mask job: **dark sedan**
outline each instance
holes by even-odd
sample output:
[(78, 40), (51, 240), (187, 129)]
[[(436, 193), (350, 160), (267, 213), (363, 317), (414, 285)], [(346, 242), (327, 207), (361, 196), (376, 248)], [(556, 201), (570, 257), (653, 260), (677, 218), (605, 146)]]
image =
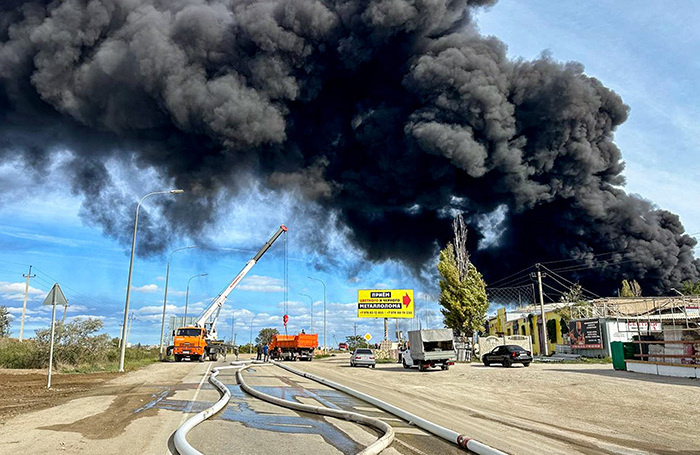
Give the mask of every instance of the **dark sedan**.
[(529, 366), (533, 359), (531, 352), (526, 350), (520, 346), (516, 345), (505, 345), (501, 346), (498, 346), (488, 353), (484, 354), (482, 357), (483, 364), (486, 366), (496, 363), (501, 364), (505, 367), (509, 367), (516, 363), (522, 363), (525, 367)]

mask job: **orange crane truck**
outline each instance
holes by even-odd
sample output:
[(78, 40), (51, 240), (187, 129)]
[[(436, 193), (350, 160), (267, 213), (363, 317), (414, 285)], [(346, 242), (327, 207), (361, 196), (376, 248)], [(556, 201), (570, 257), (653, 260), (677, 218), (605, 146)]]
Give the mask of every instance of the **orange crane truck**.
[(284, 360), (304, 360), (311, 361), (313, 358), (313, 353), (318, 345), (318, 334), (309, 334), (301, 333), (297, 335), (274, 335), (270, 344), (270, 349), (273, 359)]
[(274, 235), (264, 245), (253, 258), (248, 261), (245, 266), (222, 293), (213, 301), (192, 326), (181, 327), (173, 331), (174, 343), (169, 349), (173, 354), (176, 362), (186, 359), (204, 361), (205, 357), (216, 362), (219, 354), (225, 354), (226, 345), (222, 341), (217, 339), (216, 325), (222, 305), (233, 290), (279, 237), (288, 231), (287, 226), (281, 225)]

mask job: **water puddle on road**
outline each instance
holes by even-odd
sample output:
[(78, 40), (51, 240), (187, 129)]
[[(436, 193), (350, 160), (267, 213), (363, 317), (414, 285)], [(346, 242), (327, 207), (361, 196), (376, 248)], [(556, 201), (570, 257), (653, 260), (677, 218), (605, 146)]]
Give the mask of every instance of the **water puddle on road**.
[[(261, 401), (242, 391), (239, 385), (226, 385), (231, 392), (231, 398), (225, 409), (212, 418), (242, 423), (246, 427), (278, 433), (313, 434), (318, 434), (328, 443), (344, 454), (354, 454), (365, 448), (357, 443), (338, 428), (330, 423), (322, 416), (313, 414), (301, 413), (294, 415), (281, 415), (270, 412), (264, 412), (256, 411), (252, 406)], [(308, 403), (308, 399), (314, 399), (328, 407), (349, 409), (356, 406), (361, 406), (361, 402), (334, 390), (314, 390), (304, 389), (290, 381), (290, 387), (255, 387), (259, 391), (285, 400)], [(195, 413), (200, 412), (212, 406), (214, 402), (179, 400), (170, 398), (166, 396), (156, 396), (153, 401), (142, 407), (146, 409), (162, 409), (174, 411)]]

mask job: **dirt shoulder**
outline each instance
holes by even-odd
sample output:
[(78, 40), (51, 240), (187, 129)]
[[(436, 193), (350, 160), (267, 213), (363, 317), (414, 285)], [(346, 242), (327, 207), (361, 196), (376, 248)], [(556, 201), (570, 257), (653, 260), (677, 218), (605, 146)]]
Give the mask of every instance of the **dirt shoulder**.
[(182, 411), (158, 410), (154, 404), (168, 397), (190, 401), (210, 366), (208, 363), (185, 362), (180, 363), (156, 363), (128, 373), (64, 374), (52, 376), (52, 389), (46, 390), (46, 375), (38, 371), (0, 371), (0, 386), (4, 390), (0, 407), (3, 417), (0, 447), (12, 447), (13, 451), (40, 454), (62, 451), (69, 453), (101, 454), (144, 453), (161, 455), (167, 450), (169, 438), (184, 418)]
[(47, 371), (42, 370), (0, 369), (0, 387), (3, 392), (0, 396), (0, 423), (3, 423), (17, 415), (59, 405), (71, 399), (82, 396), (94, 389), (117, 377), (119, 373), (66, 374), (52, 373), (52, 388), (47, 390)]

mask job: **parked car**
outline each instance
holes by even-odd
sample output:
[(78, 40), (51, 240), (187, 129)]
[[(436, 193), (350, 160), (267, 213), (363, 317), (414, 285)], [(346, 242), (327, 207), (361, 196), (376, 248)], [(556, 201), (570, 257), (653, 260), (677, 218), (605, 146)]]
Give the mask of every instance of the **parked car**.
[(533, 359), (531, 352), (526, 350), (520, 346), (516, 345), (501, 345), (503, 346), (498, 346), (488, 353), (484, 354), (482, 357), (482, 361), (485, 366), (489, 366), (492, 364), (497, 363), (501, 364), (505, 367), (509, 367), (516, 363), (522, 363), (525, 367), (529, 366)]
[(344, 351), (349, 349), (347, 348), (349, 348), (347, 343), (342, 342), (338, 344), (338, 349)]
[(374, 353), (369, 349), (365, 348), (356, 348), (351, 355), (350, 364), (351, 367), (358, 366), (367, 366), (372, 368), (376, 368), (376, 365)]

